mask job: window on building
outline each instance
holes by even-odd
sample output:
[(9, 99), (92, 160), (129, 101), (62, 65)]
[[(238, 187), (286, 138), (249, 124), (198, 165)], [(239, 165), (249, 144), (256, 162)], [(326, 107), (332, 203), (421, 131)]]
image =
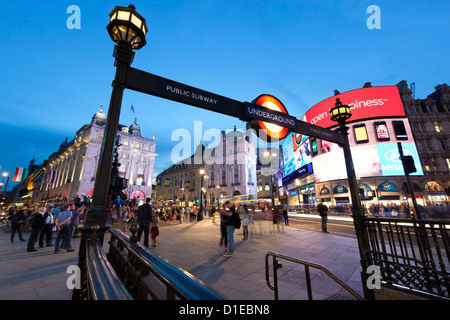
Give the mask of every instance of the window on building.
[(440, 142), (443, 150), (447, 150), (448, 148), (447, 143), (445, 139), (441, 139)]
[(423, 167), (425, 170), (425, 171), (429, 172), (431, 171), (431, 167), (429, 161), (429, 159), (427, 158), (423, 158)]
[(122, 153), (122, 159), (129, 159), (129, 154), (125, 153)]
[(222, 183), (220, 184), (225, 185), (226, 185), (226, 173), (224, 169), (221, 171), (221, 175), (222, 177), (221, 176)]
[(434, 171), (438, 171), (435, 158), (434, 157), (430, 158), (433, 172)]
[(146, 158), (145, 160), (145, 157), (140, 157), (140, 161), (143, 162), (145, 162)]
[(98, 133), (98, 139), (102, 140), (104, 135), (103, 133)]
[(436, 132), (442, 132), (442, 129), (440, 121), (434, 121), (434, 128)]
[(123, 141), (123, 145), (125, 146), (129, 146), (129, 140), (128, 139), (124, 139)]
[(146, 144), (148, 145), (145, 145), (145, 149), (146, 151), (150, 151), (150, 145)]
[(238, 185), (239, 183), (239, 171), (237, 167), (235, 169), (234, 167), (233, 178), (233, 183), (234, 185)]
[(137, 142), (134, 144), (134, 148), (139, 149), (140, 149), (140, 144), (141, 143)]
[(119, 168), (119, 175), (121, 178), (125, 178), (127, 168), (128, 164), (126, 163), (121, 163), (121, 166)]

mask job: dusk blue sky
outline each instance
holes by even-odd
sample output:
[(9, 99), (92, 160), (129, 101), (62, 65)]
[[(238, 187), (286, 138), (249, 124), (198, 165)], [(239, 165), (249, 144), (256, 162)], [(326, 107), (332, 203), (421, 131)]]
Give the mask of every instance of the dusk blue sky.
[[(435, 85), (450, 82), (450, 46), (449, 41), (450, 2), (445, 0), (431, 1), (237, 1), (194, 0), (188, 1), (161, 0), (124, 2), (118, 1), (16, 1), (4, 2), (0, 11), (0, 54), (1, 68), (0, 131), (1, 143), (0, 160), (1, 170), (13, 174), (16, 167), (27, 167), (34, 155), (37, 164), (41, 163), (57, 150), (66, 137), (71, 141), (77, 130), (90, 121), (102, 104), (107, 114), (112, 89), (111, 85), (115, 72), (113, 53), (114, 45), (106, 30), (111, 10), (117, 5), (127, 6), (132, 2), (148, 24), (147, 45), (137, 52), (132, 67), (240, 101), (251, 101), (262, 93), (272, 94), (280, 99), (291, 114), (299, 118), (313, 105), (333, 95), (335, 88), (341, 92), (363, 87), (365, 82), (372, 82), (372, 86), (394, 85), (403, 80), (415, 82), (416, 98), (425, 98), (434, 91)], [(202, 121), (203, 132), (210, 128), (222, 129), (245, 128), (245, 124), (237, 119), (140, 93), (125, 90), (120, 123), (130, 125), (136, 116), (144, 137), (151, 138), (156, 133), (156, 151), (159, 155), (155, 163), (154, 177), (172, 164), (169, 154), (178, 141), (171, 141), (172, 131), (181, 128), (194, 132), (194, 121)], [(81, 30), (67, 29), (66, 22), (70, 15), (66, 11), (70, 5), (77, 5), (81, 10)], [(367, 29), (366, 22), (371, 15), (365, 12), (370, 5), (377, 5), (381, 11), (381, 29)], [(15, 185), (10, 178), (8, 191)], [(129, 113), (132, 103), (136, 113)], [(192, 140), (193, 147), (199, 142)]]

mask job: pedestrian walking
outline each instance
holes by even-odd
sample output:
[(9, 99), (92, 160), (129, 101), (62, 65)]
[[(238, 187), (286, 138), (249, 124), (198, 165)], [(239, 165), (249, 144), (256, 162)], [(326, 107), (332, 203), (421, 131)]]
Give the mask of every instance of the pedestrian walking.
[(29, 239), (27, 246), (27, 251), (30, 252), (34, 252), (38, 250), (34, 248), (35, 243), (39, 240), (40, 233), (43, 228), (45, 224), (45, 221), (43, 216), (46, 212), (46, 208), (45, 207), (41, 207), (37, 212), (35, 211), (29, 218), (29, 222), (28, 222), (31, 227), (31, 231)]
[(153, 212), (152, 208), (150, 204), (151, 199), (150, 198), (146, 198), (146, 203), (138, 207), (138, 223), (139, 227), (137, 237), (139, 242), (140, 240), (143, 232), (144, 234), (144, 240), (143, 242), (144, 246), (149, 247), (149, 243), (150, 223), (152, 222), (153, 216)]
[(151, 228), (151, 233), (152, 247), (156, 247), (156, 241), (157, 237), (159, 234), (159, 218), (158, 214), (154, 213)]
[(58, 253), (60, 249), (60, 242), (64, 237), (66, 240), (66, 246), (67, 252), (73, 251), (71, 244), (71, 233), (70, 222), (72, 215), (72, 211), (69, 210), (70, 206), (68, 203), (63, 206), (63, 211), (59, 212), (57, 218), (56, 216), (55, 222), (57, 229), (57, 234), (55, 242), (55, 253)]
[(44, 226), (41, 231), (39, 239), (39, 247), (43, 249), (44, 243), (44, 239), (45, 237), (47, 247), (52, 246), (53, 246), (52, 241), (53, 232), (54, 220), (55, 220), (53, 214), (53, 207), (51, 207), (45, 212), (44, 217), (45, 222)]
[(325, 204), (324, 206), (322, 199), (320, 203), (319, 203), (317, 208), (322, 221), (322, 232), (324, 232), (328, 233), (327, 228), (327, 218), (328, 208)]
[(9, 218), (11, 222), (11, 242), (14, 242), (15, 233), (17, 232), (20, 241), (24, 241), (22, 232), (23, 226), (24, 223), (26, 218), (22, 209), (20, 209), (9, 217)]

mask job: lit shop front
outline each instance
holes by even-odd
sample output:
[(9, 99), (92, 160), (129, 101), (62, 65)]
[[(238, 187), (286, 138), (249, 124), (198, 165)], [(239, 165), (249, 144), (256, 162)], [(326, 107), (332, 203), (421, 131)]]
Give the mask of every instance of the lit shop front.
[[(396, 86), (384, 86), (382, 87), (371, 87), (349, 91), (329, 98), (317, 104), (306, 113), (302, 120), (320, 126), (333, 130), (338, 128), (330, 118), (329, 111), (338, 97), (342, 103), (351, 106), (352, 116), (347, 123), (349, 130), (349, 141), (362, 203), (402, 201), (408, 198), (403, 186), (405, 179), (403, 167), (400, 157), (398, 143), (400, 142), (405, 156), (413, 156), (416, 172), (410, 174), (413, 183), (415, 176), (424, 176), (409, 122), (405, 116), (405, 112)], [(311, 146), (311, 153), (310, 157), (314, 173), (315, 187), (317, 199), (321, 199), (330, 205), (350, 204), (350, 198), (343, 150), (340, 145), (319, 139), (311, 138), (309, 142)], [(422, 198), (421, 194), (415, 193), (418, 199)]]

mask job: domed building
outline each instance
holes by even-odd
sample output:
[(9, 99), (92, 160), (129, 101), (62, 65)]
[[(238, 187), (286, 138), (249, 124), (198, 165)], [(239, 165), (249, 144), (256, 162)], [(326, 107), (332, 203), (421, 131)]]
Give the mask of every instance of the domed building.
[[(101, 105), (99, 111), (94, 114), (90, 123), (86, 124), (77, 131), (73, 140), (69, 142), (65, 140), (60, 146), (57, 152), (53, 153), (44, 163), (45, 172), (41, 183), (35, 186), (33, 193), (33, 198), (38, 201), (47, 202), (71, 200), (77, 197), (92, 196), (107, 117)], [(154, 163), (156, 155), (155, 150), (156, 146), (155, 135), (152, 140), (141, 136), (141, 129), (136, 118), (133, 124), (129, 126), (118, 124), (118, 141), (120, 145), (118, 149), (120, 166), (119, 175), (128, 181), (127, 187), (123, 194), (129, 198), (136, 199), (138, 203), (151, 196)], [(56, 175), (55, 181), (51, 182), (51, 175)]]

